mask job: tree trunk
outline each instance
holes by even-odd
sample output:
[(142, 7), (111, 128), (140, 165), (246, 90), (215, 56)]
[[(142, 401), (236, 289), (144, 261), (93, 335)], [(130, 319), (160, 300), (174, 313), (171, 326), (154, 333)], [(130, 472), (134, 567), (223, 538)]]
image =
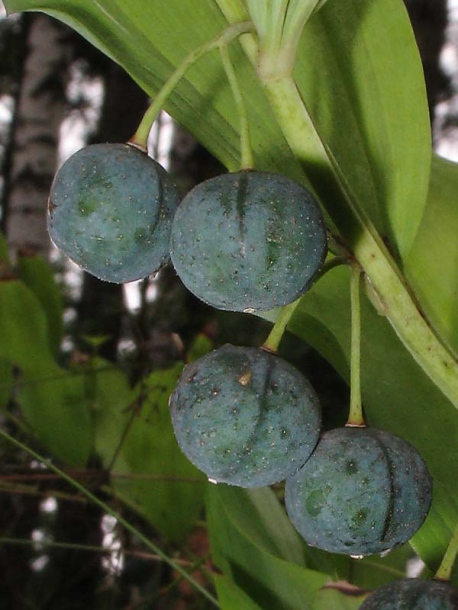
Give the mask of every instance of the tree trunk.
[(12, 253), (22, 248), (46, 255), (48, 251), (50, 242), (46, 229), (46, 206), (49, 190), (56, 168), (59, 131), (66, 107), (65, 98), (68, 65), (72, 56), (72, 39), (74, 34), (61, 24), (44, 15), (38, 14), (26, 16), (27, 38), (27, 50), (15, 120), (15, 127), (12, 137), (8, 201), (5, 220), (6, 233)]
[(448, 19), (447, 8), (447, 0), (405, 0), (405, 4), (409, 14), (419, 50), (422, 59), (429, 105), (431, 122), (434, 118), (434, 108), (446, 88), (446, 80), (439, 67), (440, 54), (445, 42), (446, 28)]

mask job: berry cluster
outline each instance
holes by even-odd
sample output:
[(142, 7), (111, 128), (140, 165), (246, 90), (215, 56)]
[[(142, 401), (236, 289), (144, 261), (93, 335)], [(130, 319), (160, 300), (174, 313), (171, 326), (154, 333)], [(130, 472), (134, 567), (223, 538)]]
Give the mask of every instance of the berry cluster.
[[(319, 205), (309, 189), (284, 176), (252, 170), (225, 174), (196, 185), (180, 203), (177, 191), (166, 171), (137, 147), (125, 144), (104, 144), (85, 147), (68, 160), (57, 173), (51, 189), (48, 210), (48, 229), (53, 242), (79, 266), (103, 280), (121, 283), (145, 277), (159, 270), (170, 258), (182, 282), (201, 300), (221, 310), (249, 311), (269, 310), (291, 304), (308, 290), (321, 269), (327, 253), (327, 235)], [(186, 366), (170, 399), (171, 416), (177, 441), (188, 458), (213, 481), (246, 487), (266, 486), (286, 480), (285, 495), (286, 509), (290, 519), (307, 543), (327, 551), (358, 556), (382, 552), (408, 541), (425, 520), (431, 502), (432, 482), (425, 464), (412, 445), (391, 434), (366, 427), (347, 427), (322, 433), (320, 401), (307, 379), (287, 361), (265, 349), (225, 345)], [(366, 608), (396, 608), (367, 601)]]

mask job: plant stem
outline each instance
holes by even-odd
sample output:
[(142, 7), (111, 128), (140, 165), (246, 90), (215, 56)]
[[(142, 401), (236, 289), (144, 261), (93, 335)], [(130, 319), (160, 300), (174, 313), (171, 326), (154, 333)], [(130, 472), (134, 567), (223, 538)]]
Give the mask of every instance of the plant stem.
[(261, 347), (261, 348), (273, 353), (277, 352), (280, 343), (288, 324), (296, 309), (301, 301), (302, 297), (280, 309), (279, 315), (266, 340)]
[(458, 554), (458, 524), (457, 524), (454, 531), (451, 539), (442, 560), (440, 565), (435, 575), (436, 579), (448, 581), (451, 577), (452, 570)]
[(354, 263), (351, 266), (350, 293), (351, 301), (351, 323), (350, 384), (350, 403), (349, 416), (346, 425), (353, 427), (363, 427), (365, 424), (362, 409), (361, 386), (361, 371), (360, 367), (361, 359), (361, 323), (360, 300), (361, 270), (358, 264)]
[(220, 50), (223, 64), (235, 101), (240, 121), (240, 170), (247, 170), (254, 169), (254, 163), (250, 139), (249, 124), (246, 105), (245, 105), (241, 89), (229, 55), (228, 44), (220, 45)]
[(210, 601), (215, 607), (219, 608), (218, 600), (187, 572), (179, 565), (169, 557), (158, 547), (141, 532), (132, 525), (117, 511), (101, 500), (82, 485), (50, 461), (35, 451), (0, 428), (0, 436), (20, 449), (26, 452), (35, 459), (60, 476), (92, 502), (108, 514), (112, 516), (126, 529), (140, 540), (146, 547), (150, 549), (174, 570), (184, 577), (190, 584)]
[(264, 0), (247, 0), (247, 7), (255, 26), (259, 37), (260, 51), (258, 65), (258, 71), (263, 80), (274, 80), (292, 74), (296, 55), (297, 46), (304, 27), (310, 17), (315, 10), (320, 0), (272, 0), (268, 2)]
[(229, 26), (220, 34), (214, 39), (204, 44), (200, 47), (190, 53), (164, 84), (157, 94), (154, 100), (147, 110), (140, 123), (135, 133), (129, 141), (130, 144), (146, 151), (147, 147), (147, 140), (153, 124), (164, 105), (167, 99), (178, 83), (188, 70), (202, 57), (209, 52), (229, 43), (243, 34), (253, 30), (253, 24), (248, 21), (243, 21)]

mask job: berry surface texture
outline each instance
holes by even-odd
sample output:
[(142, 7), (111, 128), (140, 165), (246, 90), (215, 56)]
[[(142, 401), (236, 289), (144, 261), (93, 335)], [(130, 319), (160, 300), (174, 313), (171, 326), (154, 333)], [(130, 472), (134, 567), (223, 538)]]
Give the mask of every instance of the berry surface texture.
[(203, 301), (219, 309), (237, 311), (269, 310), (291, 303), (307, 291), (321, 267), (327, 252), (327, 236), (320, 208), (310, 191), (289, 178), (272, 173), (255, 171), (241, 171), (221, 175), (201, 183), (189, 192), (180, 205), (173, 222), (171, 242), (171, 258), (177, 272), (187, 288)]
[(173, 214), (179, 203), (178, 193), (165, 170), (145, 153), (134, 147), (126, 144), (95, 144), (82, 149), (67, 160), (56, 174), (50, 192), (47, 221), (50, 237), (58, 248), (80, 267), (102, 280), (117, 283), (123, 283), (143, 278), (154, 273), (169, 260), (169, 242)]
[(205, 473), (212, 482), (221, 482), (244, 487), (256, 487), (268, 485), (281, 481), (298, 469), (310, 455), (317, 443), (321, 427), (321, 410), (316, 394), (307, 379), (294, 367), (283, 359), (261, 349), (226, 345), (197, 360), (186, 367), (170, 399), (171, 415), (177, 441), (189, 460)]

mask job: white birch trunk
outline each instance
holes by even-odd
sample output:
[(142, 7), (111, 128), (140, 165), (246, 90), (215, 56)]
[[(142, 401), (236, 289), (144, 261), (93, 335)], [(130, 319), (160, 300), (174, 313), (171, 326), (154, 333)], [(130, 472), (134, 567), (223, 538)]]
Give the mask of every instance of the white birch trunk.
[(13, 134), (10, 185), (6, 219), (6, 233), (12, 255), (20, 249), (26, 249), (46, 255), (50, 247), (50, 243), (46, 229), (46, 208), (49, 189), (56, 167), (59, 130), (65, 111), (65, 87), (72, 46), (68, 31), (64, 26), (44, 15), (36, 14), (31, 17), (27, 40), (28, 51), (25, 60), (20, 94), (16, 111), (16, 126)]

